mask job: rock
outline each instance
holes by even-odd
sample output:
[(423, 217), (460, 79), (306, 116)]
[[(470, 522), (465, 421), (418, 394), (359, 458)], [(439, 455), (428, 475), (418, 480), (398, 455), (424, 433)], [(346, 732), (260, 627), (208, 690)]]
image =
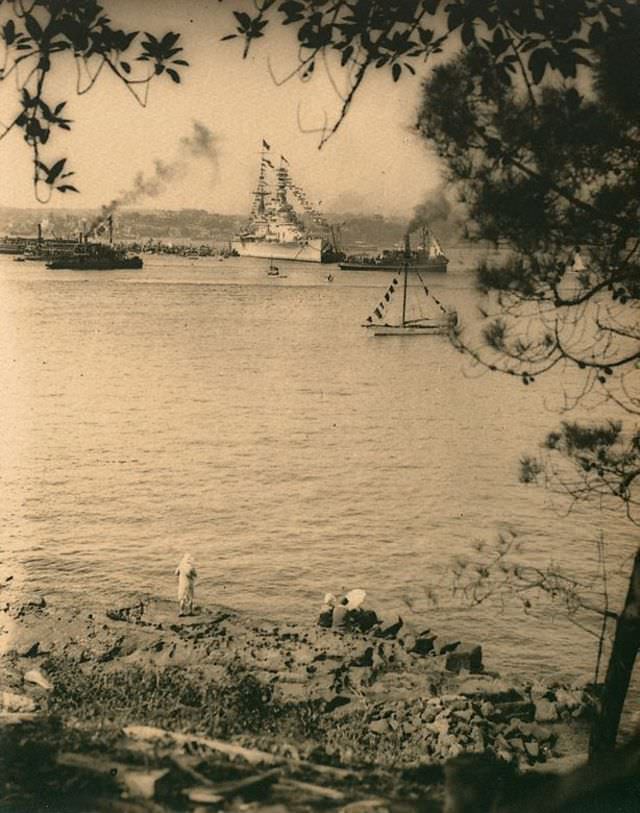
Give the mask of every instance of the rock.
[(343, 626), (345, 622), (348, 611), (344, 605), (338, 605), (333, 608), (332, 617), (332, 625), (334, 628)]
[(333, 608), (332, 608), (320, 613), (318, 620), (318, 625), (324, 628), (331, 628), (333, 621)]
[(344, 622), (346, 627), (353, 630), (359, 630), (363, 632), (367, 632), (380, 622), (377, 615), (374, 611), (359, 607), (359, 608), (348, 610)]
[(36, 703), (32, 698), (26, 695), (21, 695), (6, 691), (3, 691), (0, 696), (2, 703), (2, 710), (8, 712), (33, 712), (36, 708)]
[(395, 638), (402, 627), (404, 622), (401, 616), (396, 613), (387, 613), (380, 619), (378, 627), (375, 632), (376, 636), (391, 639)]
[(558, 718), (558, 710), (555, 703), (545, 698), (541, 698), (535, 702), (534, 706), (535, 708), (535, 721), (540, 723), (549, 722), (555, 722)]
[(40, 642), (31, 640), (26, 642), (17, 648), (16, 651), (19, 657), (30, 658), (35, 657), (39, 654), (41, 654), (40, 649)]
[(120, 780), (125, 787), (129, 794), (137, 798), (148, 799), (153, 799), (156, 794), (156, 788), (161, 779), (165, 777), (169, 772), (166, 768), (157, 770), (120, 772)]
[(534, 719), (535, 708), (533, 703), (525, 701), (502, 703), (496, 705), (493, 717), (508, 720), (516, 717), (522, 720), (531, 721)]
[(539, 758), (540, 752), (540, 748), (538, 742), (531, 740), (533, 741), (526, 742), (525, 745), (526, 752), (535, 760)]
[(570, 690), (562, 688), (557, 688), (555, 691), (556, 702), (559, 710), (565, 709), (572, 710), (583, 707), (583, 690)]
[(343, 706), (350, 704), (350, 698), (343, 695), (336, 695), (325, 703), (324, 710), (325, 713), (330, 713)]
[(488, 700), (494, 703), (498, 703), (520, 701), (524, 699), (524, 695), (522, 691), (506, 681), (501, 679), (486, 675), (472, 675), (462, 681), (459, 687), (459, 692), (466, 696), (481, 700)]
[(494, 713), (495, 709), (494, 705), (488, 701), (484, 701), (480, 704), (479, 711), (483, 718), (488, 718)]
[(414, 650), (417, 638), (412, 634), (405, 634), (403, 638), (402, 638), (400, 642), (408, 652), (412, 652)]
[(388, 722), (383, 719), (372, 721), (369, 725), (369, 731), (376, 734), (383, 734), (387, 732), (389, 728)]
[(445, 717), (440, 717), (432, 723), (427, 724), (427, 728), (437, 734), (441, 736), (449, 733), (449, 720)]
[(438, 654), (442, 655), (447, 654), (453, 652), (461, 645), (461, 641), (450, 641), (441, 643), (438, 648)]
[(480, 645), (474, 644), (460, 644), (454, 652), (450, 652), (446, 657), (446, 670), (458, 673), (463, 670), (471, 672), (481, 672), (483, 667), (482, 660), (482, 649)]
[(224, 801), (224, 797), (218, 794), (210, 788), (204, 787), (194, 787), (183, 790), (184, 793), (190, 801), (198, 804), (217, 805), (222, 805)]
[(421, 637), (416, 639), (414, 647), (410, 651), (423, 656), (434, 652), (435, 648), (434, 643), (436, 635), (428, 637)]
[(350, 666), (355, 667), (369, 667), (373, 665), (373, 646), (368, 646), (370, 647), (366, 647), (362, 653), (351, 661)]
[(555, 734), (550, 729), (535, 723), (524, 722), (519, 720), (512, 720), (510, 728), (517, 730), (525, 736), (534, 738), (536, 740), (541, 743), (547, 742), (555, 738)]
[(32, 669), (25, 673), (24, 678), (25, 681), (35, 684), (44, 689), (49, 691), (53, 689), (53, 685), (43, 674), (39, 669)]

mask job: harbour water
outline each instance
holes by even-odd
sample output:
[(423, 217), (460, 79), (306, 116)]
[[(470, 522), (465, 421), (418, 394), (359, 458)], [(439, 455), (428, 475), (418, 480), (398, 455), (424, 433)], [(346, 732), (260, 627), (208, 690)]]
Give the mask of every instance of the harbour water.
[[(542, 489), (518, 483), (518, 459), (557, 426), (560, 380), (548, 377), (527, 388), (510, 378), (475, 371), (444, 337), (372, 338), (360, 327), (387, 288), (389, 278), (382, 272), (341, 272), (335, 267), (289, 263), (286, 279), (267, 278), (265, 261), (244, 258), (218, 259), (147, 258), (141, 271), (97, 272), (49, 271), (40, 263), (16, 263), (0, 258), (0, 415), (3, 506), (0, 533), (2, 579), (12, 574), (14, 589), (42, 592), (48, 599), (89, 609), (144, 595), (174, 596), (174, 568), (185, 551), (193, 553), (200, 571), (196, 599), (245, 608), (276, 619), (314, 619), (324, 592), (363, 587), (374, 605), (419, 618), (442, 635), (481, 641), (490, 668), (580, 675), (592, 671), (598, 641), (569, 622), (561, 609), (527, 617), (520, 602), (494, 600), (468, 610), (451, 590), (453, 557), (470, 553), (475, 542), (493, 544), (499, 531), (511, 527), (525, 544), (523, 558), (544, 568), (551, 560), (586, 579), (598, 571), (596, 543), (602, 528), (611, 547), (610, 601), (619, 600), (625, 587), (614, 566), (633, 550), (633, 533), (622, 518), (584, 509), (566, 515), (566, 504), (552, 505)], [(472, 253), (452, 250), (449, 273), (428, 279), (438, 297), (472, 319), (477, 298), (471, 274)], [(439, 595), (438, 608), (428, 598), (432, 589)]]

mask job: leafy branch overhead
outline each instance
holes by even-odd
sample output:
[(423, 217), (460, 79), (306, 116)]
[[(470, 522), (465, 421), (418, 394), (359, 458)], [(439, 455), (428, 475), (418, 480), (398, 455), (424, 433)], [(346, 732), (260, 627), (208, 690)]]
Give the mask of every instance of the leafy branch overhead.
[(395, 83), (406, 74), (415, 75), (417, 66), (446, 49), (461, 48), (482, 52), (491, 60), (498, 80), (508, 86), (522, 82), (520, 67), (525, 69), (528, 82), (537, 86), (551, 72), (562, 78), (575, 78), (579, 67), (591, 65), (590, 51), (601, 43), (607, 29), (618, 24), (621, 12), (629, 4), (628, 0), (614, 0), (605, 4), (599, 0), (550, 0), (544, 4), (526, 0), (337, 0), (319, 3), (314, 0), (255, 0), (245, 4), (246, 10), (234, 10), (235, 30), (223, 36), (222, 40), (243, 39), (245, 58), (254, 40), (266, 37), (270, 23), (295, 28), (298, 45), (298, 63), (292, 74), (306, 79), (313, 73), (319, 58), (335, 52), (339, 57), (339, 65), (348, 75), (349, 89), (343, 97), (341, 110), (333, 125), (323, 128), (321, 145), (338, 129), (348, 111), (355, 94), (370, 68), (388, 70)]
[(146, 32), (142, 37), (138, 31), (126, 31), (116, 27), (101, 5), (93, 0), (81, 3), (71, 0), (41, 0), (28, 4), (21, 0), (7, 0), (0, 9), (0, 32), (1, 50), (0, 81), (15, 78), (19, 89), (16, 112), (9, 121), (0, 125), (0, 140), (14, 129), (22, 130), (24, 139), (32, 154), (34, 188), (37, 199), (45, 203), (54, 190), (61, 193), (79, 191), (67, 179), (74, 173), (66, 169), (66, 156), (47, 163), (42, 149), (50, 144), (57, 130), (70, 130), (73, 122), (66, 115), (67, 100), (52, 99), (47, 93), (47, 81), (55, 67), (65, 59), (72, 58), (76, 68), (76, 89), (79, 96), (87, 92), (94, 86), (105, 67), (119, 79), (140, 105), (146, 106), (150, 81), (164, 73), (174, 82), (181, 82), (179, 68), (188, 66), (188, 62), (179, 56), (183, 50), (179, 44), (180, 34), (169, 32), (160, 38)]

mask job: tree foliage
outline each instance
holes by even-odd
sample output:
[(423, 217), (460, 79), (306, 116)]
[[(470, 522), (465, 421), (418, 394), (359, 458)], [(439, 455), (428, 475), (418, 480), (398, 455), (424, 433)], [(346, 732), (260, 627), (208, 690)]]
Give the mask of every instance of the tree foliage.
[[(559, 83), (540, 83), (535, 61), (522, 59), (528, 40), (511, 33), (510, 49), (520, 56), (516, 69), (520, 82), (506, 83), (501, 73), (501, 63), (489, 49), (470, 47), (465, 54), (435, 70), (426, 85), (419, 127), (445, 161), (450, 180), (465, 202), (475, 236), (498, 242), (512, 250), (505, 259), (478, 268), (478, 283), (485, 292), (494, 292), (493, 311), (485, 312), (481, 342), (461, 339), (460, 346), (489, 367), (520, 376), (525, 384), (532, 383), (537, 375), (560, 365), (576, 366), (585, 373), (579, 396), (597, 388), (632, 412), (640, 411), (636, 379), (640, 359), (639, 300), (640, 243), (638, 225), (640, 181), (640, 138), (637, 84), (640, 80), (640, 54), (629, 51), (627, 77), (613, 81), (619, 69), (619, 52), (629, 40), (640, 41), (640, 13), (629, 6), (610, 30), (594, 22), (587, 42), (589, 68)], [(583, 267), (572, 267), (573, 246), (583, 246)], [(621, 86), (631, 79), (633, 90), (627, 93)]]
[(9, 120), (0, 122), (0, 140), (18, 128), (32, 154), (34, 188), (37, 199), (45, 203), (54, 190), (61, 193), (79, 191), (68, 180), (74, 173), (68, 169), (66, 156), (55, 160), (45, 159), (44, 149), (52, 144), (59, 130), (71, 130), (72, 122), (67, 113), (67, 100), (53, 99), (49, 94), (47, 82), (56, 66), (70, 59), (75, 64), (78, 94), (82, 95), (91, 89), (105, 67), (119, 79), (141, 105), (145, 106), (151, 80), (164, 74), (176, 83), (180, 82), (179, 68), (189, 65), (180, 55), (183, 49), (178, 44), (181, 34), (168, 32), (159, 38), (147, 32), (126, 31), (116, 27), (102, 5), (94, 0), (80, 3), (75, 0), (3, 0), (0, 4), (0, 47), (1, 51), (0, 82), (15, 78), (17, 89), (16, 110)]

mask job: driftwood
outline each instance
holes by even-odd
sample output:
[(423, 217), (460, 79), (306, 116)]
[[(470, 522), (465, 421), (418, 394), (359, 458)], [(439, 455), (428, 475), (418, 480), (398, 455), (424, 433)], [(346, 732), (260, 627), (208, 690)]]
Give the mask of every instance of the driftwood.
[(343, 801), (345, 798), (345, 794), (332, 788), (317, 785), (288, 778), (282, 778), (277, 782), (280, 787), (298, 790), (304, 793), (322, 797), (336, 801)]
[(140, 739), (149, 741), (170, 740), (181, 745), (196, 744), (231, 757), (240, 757), (251, 765), (270, 764), (278, 764), (286, 761), (267, 752), (256, 749), (248, 748), (220, 740), (195, 735), (176, 733), (160, 728), (149, 726), (126, 726), (123, 730), (126, 736), (136, 739)]
[(224, 741), (193, 734), (180, 734), (156, 726), (128, 726), (123, 729), (125, 735), (135, 740), (141, 740), (153, 742), (164, 741), (171, 741), (180, 745), (195, 744), (223, 754), (229, 757), (239, 757), (251, 765), (269, 764), (276, 765), (286, 765), (291, 768), (311, 771), (321, 775), (330, 776), (339, 780), (346, 780), (358, 775), (356, 771), (308, 761), (277, 756), (272, 753), (252, 748), (248, 748)]

